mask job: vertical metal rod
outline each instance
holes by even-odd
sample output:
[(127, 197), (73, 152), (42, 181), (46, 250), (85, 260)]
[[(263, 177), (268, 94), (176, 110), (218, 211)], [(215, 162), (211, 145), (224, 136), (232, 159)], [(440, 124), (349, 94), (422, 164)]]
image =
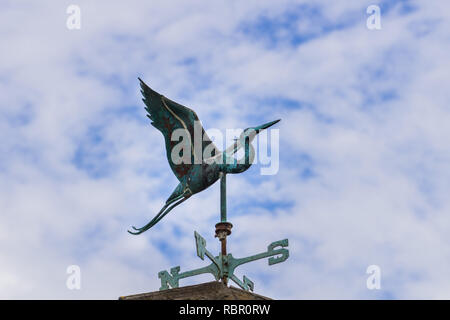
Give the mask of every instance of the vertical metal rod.
[[(222, 258), (225, 258), (227, 255), (226, 243), (227, 244), (226, 236), (221, 239), (221, 252)], [(223, 275), (222, 280), (222, 281), (226, 286), (228, 282), (228, 277), (225, 275)]]
[(227, 254), (226, 246), (227, 242), (226, 241), (226, 237), (225, 237), (219, 241), (221, 241), (221, 254), (224, 256), (228, 255)]
[[(227, 221), (226, 194), (226, 173), (221, 171), (220, 176), (220, 189), (221, 197), (220, 195), (221, 205), (221, 222), (224, 223)], [(222, 259), (224, 259), (227, 255), (227, 248), (226, 250), (227, 241), (226, 243), (227, 232), (223, 233), (222, 234), (219, 238), (221, 242), (221, 251)], [(228, 281), (227, 276), (223, 274), (222, 281), (225, 285), (227, 285)]]
[(248, 165), (250, 164), (249, 155), (249, 139), (248, 135), (245, 139), (245, 150), (244, 148), (245, 156), (245, 164)]
[(221, 195), (220, 200), (221, 198), (221, 222), (225, 222), (227, 221), (226, 202), (226, 173), (222, 172), (220, 174), (220, 179), (221, 179), (220, 183)]

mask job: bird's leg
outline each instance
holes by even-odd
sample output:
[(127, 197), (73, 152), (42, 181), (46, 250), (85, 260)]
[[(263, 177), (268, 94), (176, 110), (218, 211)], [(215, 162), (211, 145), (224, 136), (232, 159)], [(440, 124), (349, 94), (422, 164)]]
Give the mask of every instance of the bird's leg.
[(135, 230), (139, 230), (143, 229), (149, 224), (155, 221), (163, 212), (170, 204), (176, 201), (182, 197), (182, 195), (179, 196), (166, 203), (156, 216), (145, 226), (141, 228), (137, 228), (133, 226), (131, 227)]
[(179, 196), (166, 203), (156, 216), (147, 224), (143, 227), (139, 228), (132, 226), (133, 229), (139, 231), (145, 229), (147, 230), (148, 229), (150, 225), (154, 225), (156, 223), (155, 220), (157, 220), (168, 206), (178, 200), (184, 196), (182, 195)]
[(169, 204), (170, 204), (179, 199), (183, 197), (184, 198), (174, 204), (170, 207), (160, 216), (153, 219), (154, 220), (153, 225), (160, 221), (166, 214), (170, 212), (173, 208), (177, 206), (186, 200), (192, 195), (192, 191), (187, 187), (185, 189), (183, 194), (175, 198), (168, 203)]
[[(157, 223), (167, 214), (175, 207), (183, 202), (188, 199), (190, 195), (189, 196), (185, 196), (185, 194), (183, 194), (175, 198), (166, 204), (163, 208), (158, 214), (156, 217), (151, 220), (148, 224), (143, 227), (138, 229), (133, 227), (136, 232), (128, 231), (130, 234), (137, 235), (146, 231), (152, 227)], [(181, 198), (182, 197), (184, 198), (175, 203), (168, 208), (166, 207), (170, 204)]]
[[(160, 217), (156, 219), (152, 225), (152, 226), (159, 222), (162, 218), (170, 212), (173, 208), (177, 206), (189, 198), (186, 197), (182, 199), (168, 208)], [(146, 231), (148, 229), (146, 229), (142, 231)], [(150, 225), (149, 229), (151, 227)]]
[(136, 232), (132, 232), (128, 230), (129, 233), (135, 235), (141, 234), (142, 233), (146, 231), (152, 227), (157, 223), (168, 213), (175, 207), (186, 200), (188, 198), (184, 198), (172, 205), (161, 214), (157, 214), (159, 215), (153, 219), (148, 224), (141, 228), (134, 230), (138, 230)]

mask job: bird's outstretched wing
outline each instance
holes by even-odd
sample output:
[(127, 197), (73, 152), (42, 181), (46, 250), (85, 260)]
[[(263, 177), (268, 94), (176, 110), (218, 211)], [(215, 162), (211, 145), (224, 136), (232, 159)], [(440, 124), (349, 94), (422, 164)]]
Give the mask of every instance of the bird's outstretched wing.
[[(211, 150), (210, 154), (214, 156), (220, 152), (209, 138), (201, 125), (195, 131), (194, 126), (200, 124), (198, 117), (194, 111), (167, 98), (153, 90), (149, 87), (139, 78), (143, 100), (146, 106), (147, 116), (152, 120), (151, 124), (160, 131), (161, 131), (165, 139), (167, 158), (173, 172), (180, 181), (191, 169), (193, 165), (202, 163), (203, 150), (207, 147)], [(189, 133), (189, 137), (191, 160), (184, 163), (175, 164), (171, 156), (172, 150), (180, 141), (178, 140), (172, 141), (171, 136), (176, 129), (183, 129)], [(195, 138), (202, 148), (194, 148)], [(201, 137), (195, 137), (193, 131), (201, 132)]]

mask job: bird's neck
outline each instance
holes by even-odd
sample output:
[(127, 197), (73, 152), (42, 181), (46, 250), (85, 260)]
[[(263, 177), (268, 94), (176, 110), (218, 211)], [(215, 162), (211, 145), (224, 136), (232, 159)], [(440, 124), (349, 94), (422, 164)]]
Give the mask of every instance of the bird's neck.
[(230, 154), (225, 151), (223, 154), (223, 158), (222, 171), (226, 173), (240, 173), (245, 171), (252, 165), (255, 155), (254, 150), (249, 141), (249, 137), (245, 137), (244, 148), (244, 153), (245, 153), (244, 157), (238, 160), (232, 155), (242, 148), (241, 140), (235, 142), (231, 154)]

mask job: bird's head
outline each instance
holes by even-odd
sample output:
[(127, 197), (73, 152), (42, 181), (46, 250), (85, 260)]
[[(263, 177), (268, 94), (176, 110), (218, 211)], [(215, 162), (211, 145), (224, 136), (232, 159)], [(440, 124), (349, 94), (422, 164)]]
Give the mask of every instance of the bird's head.
[(252, 142), (256, 135), (260, 133), (261, 131), (266, 129), (279, 122), (282, 119), (277, 119), (279, 120), (272, 121), (259, 126), (246, 128), (242, 133), (239, 138), (242, 144), (246, 143), (245, 142), (245, 138), (249, 136), (249, 142)]

